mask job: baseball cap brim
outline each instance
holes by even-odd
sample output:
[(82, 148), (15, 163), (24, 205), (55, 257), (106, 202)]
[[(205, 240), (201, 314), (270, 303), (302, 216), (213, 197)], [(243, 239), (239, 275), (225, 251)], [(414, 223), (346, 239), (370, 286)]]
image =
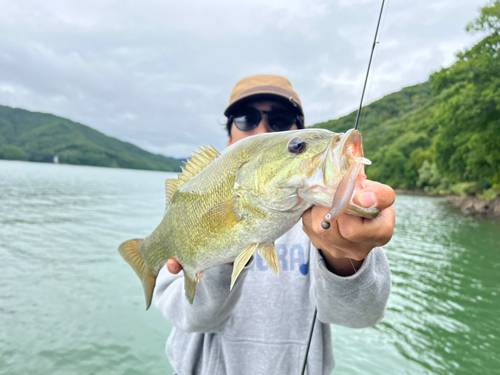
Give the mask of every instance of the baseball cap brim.
[[(293, 89), (290, 82), (284, 77), (272, 75), (259, 75), (246, 78), (237, 83), (231, 95), (229, 104), (223, 113), (227, 118), (233, 109), (239, 105), (251, 100), (261, 100), (276, 99), (290, 103), (297, 111), (302, 116), (303, 112), (299, 96)], [(283, 87), (275, 85), (263, 85), (266, 81), (277, 84)]]

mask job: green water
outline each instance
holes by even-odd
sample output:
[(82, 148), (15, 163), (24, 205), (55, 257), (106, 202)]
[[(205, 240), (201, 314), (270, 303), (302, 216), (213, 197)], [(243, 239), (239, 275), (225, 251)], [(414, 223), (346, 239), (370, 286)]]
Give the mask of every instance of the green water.
[[(171, 327), (154, 308), (145, 313), (142, 288), (135, 274), (118, 255), (116, 248), (124, 240), (148, 235), (160, 221), (164, 210), (164, 179), (172, 175), (167, 173), (0, 161), (0, 374), (171, 374), (172, 370), (164, 353), (165, 342)], [(463, 216), (444, 200), (422, 197), (399, 196), (396, 203), (397, 221), (395, 236), (386, 249), (393, 275), (393, 287), (386, 316), (376, 327), (360, 330), (331, 326), (337, 364), (334, 374), (500, 374), (500, 223)]]

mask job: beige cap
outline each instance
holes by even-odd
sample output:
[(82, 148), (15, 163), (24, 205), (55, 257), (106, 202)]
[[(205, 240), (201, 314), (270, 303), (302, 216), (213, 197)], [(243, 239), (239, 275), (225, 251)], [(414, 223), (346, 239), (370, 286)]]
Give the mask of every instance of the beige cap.
[(302, 116), (303, 112), (299, 96), (295, 91), (287, 78), (277, 75), (254, 75), (240, 80), (235, 86), (230, 96), (229, 104), (224, 113), (227, 118), (234, 105), (243, 101), (251, 97), (262, 97), (262, 99), (266, 99), (269, 97), (277, 97), (281, 99), (285, 99), (293, 105)]

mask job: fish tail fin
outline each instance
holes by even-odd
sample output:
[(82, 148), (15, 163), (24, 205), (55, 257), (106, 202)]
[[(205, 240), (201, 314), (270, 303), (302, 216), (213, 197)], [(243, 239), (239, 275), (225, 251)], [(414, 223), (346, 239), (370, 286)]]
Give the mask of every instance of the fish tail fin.
[(123, 242), (120, 246), (118, 250), (127, 263), (131, 266), (142, 282), (146, 300), (146, 311), (150, 307), (156, 280), (156, 276), (147, 266), (141, 254), (140, 248), (144, 240), (142, 239), (134, 239)]
[(194, 297), (196, 292), (197, 285), (202, 276), (202, 272), (201, 272), (194, 274), (190, 273), (185, 270), (184, 271), (184, 283), (185, 295), (188, 300), (190, 304), (193, 304)]

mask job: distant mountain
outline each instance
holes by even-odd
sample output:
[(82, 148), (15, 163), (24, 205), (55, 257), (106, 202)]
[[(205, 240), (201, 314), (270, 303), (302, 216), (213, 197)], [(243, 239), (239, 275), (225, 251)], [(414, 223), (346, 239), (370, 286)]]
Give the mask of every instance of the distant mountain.
[(148, 152), (130, 143), (121, 141), (103, 134), (89, 127), (55, 115), (30, 111), (6, 106), (0, 106), (0, 159), (26, 160), (33, 161), (52, 161), (56, 155), (60, 163), (82, 165), (166, 171), (180, 171), (181, 161), (176, 159)]

